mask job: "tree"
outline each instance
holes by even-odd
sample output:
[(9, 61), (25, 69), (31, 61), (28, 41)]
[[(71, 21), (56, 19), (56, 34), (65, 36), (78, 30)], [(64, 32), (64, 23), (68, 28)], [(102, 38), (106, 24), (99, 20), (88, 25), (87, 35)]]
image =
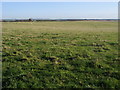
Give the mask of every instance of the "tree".
[(29, 17), (29, 21), (32, 21), (31, 17), (30, 19)]

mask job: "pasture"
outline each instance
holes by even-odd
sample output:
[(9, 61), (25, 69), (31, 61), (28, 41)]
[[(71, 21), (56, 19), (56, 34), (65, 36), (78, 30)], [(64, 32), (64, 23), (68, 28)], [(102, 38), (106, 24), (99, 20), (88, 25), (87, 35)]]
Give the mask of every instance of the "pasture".
[(57, 21), (43, 21), (39, 22), (3, 22), (2, 33), (2, 57), (3, 61), (2, 62), (3, 84), (3, 88), (120, 88), (120, 74), (119, 70), (120, 64), (119, 66), (118, 49), (118, 26), (117, 22), (113, 21)]

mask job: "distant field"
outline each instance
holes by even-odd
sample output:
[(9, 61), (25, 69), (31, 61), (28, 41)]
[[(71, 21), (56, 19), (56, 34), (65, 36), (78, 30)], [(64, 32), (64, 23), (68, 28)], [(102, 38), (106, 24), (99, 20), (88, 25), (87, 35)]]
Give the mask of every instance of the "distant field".
[(104, 88), (120, 88), (120, 74), (119, 69), (120, 65), (118, 55), (118, 26), (117, 22), (111, 21), (110, 22), (104, 21), (98, 22), (100, 21), (60, 21), (62, 22), (57, 21), (49, 22), (51, 21), (39, 22), (3, 22), (3, 49), (3, 54), (2, 52), (3, 60), (2, 66), (3, 70), (3, 87), (6, 88), (66, 88)]

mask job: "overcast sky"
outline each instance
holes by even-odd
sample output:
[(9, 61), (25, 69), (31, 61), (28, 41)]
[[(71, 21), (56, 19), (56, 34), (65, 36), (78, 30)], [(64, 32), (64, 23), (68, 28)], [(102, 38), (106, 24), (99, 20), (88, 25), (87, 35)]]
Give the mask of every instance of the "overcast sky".
[(2, 15), (3, 19), (25, 19), (30, 18), (51, 19), (56, 19), (69, 18), (73, 18), (77, 19), (78, 18), (82, 19), (89, 18), (93, 18), (112, 19), (117, 19), (118, 17), (118, 3), (116, 2), (3, 2), (2, 5)]

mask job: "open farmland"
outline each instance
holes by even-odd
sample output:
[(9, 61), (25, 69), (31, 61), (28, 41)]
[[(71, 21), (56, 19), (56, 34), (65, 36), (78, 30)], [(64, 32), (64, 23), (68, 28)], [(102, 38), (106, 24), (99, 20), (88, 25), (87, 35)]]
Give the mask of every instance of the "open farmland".
[(3, 87), (6, 88), (65, 88), (63, 87), (70, 88), (120, 88), (120, 78), (118, 52), (118, 27), (117, 22), (113, 21), (60, 21), (43, 21), (39, 22), (3, 22), (3, 43), (3, 51), (2, 56), (3, 60), (2, 64), (3, 72)]

